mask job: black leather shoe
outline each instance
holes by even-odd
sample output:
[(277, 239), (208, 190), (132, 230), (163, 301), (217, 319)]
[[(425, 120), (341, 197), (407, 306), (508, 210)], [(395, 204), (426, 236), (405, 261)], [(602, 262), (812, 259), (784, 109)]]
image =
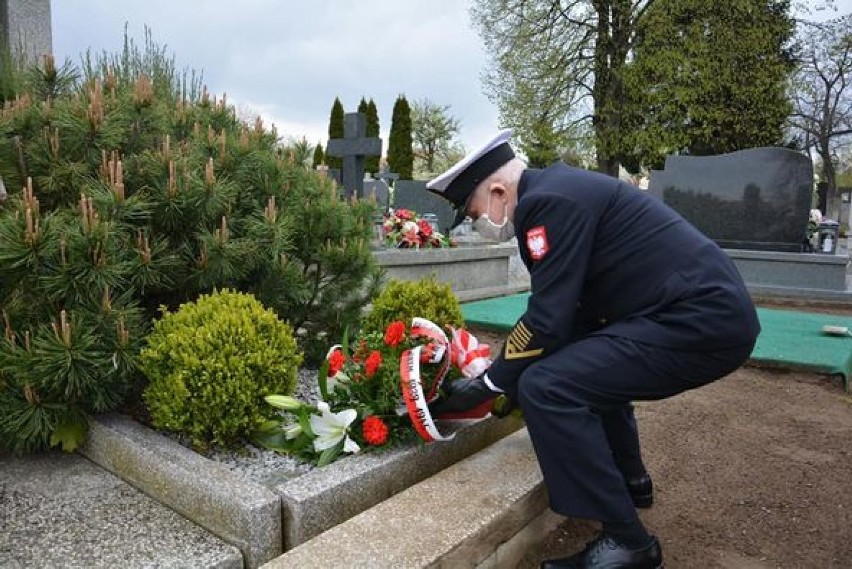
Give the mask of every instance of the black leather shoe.
[(654, 537), (649, 545), (641, 549), (630, 549), (617, 543), (609, 536), (602, 533), (594, 540), (588, 544), (584, 550), (566, 558), (545, 561), (540, 564), (540, 569), (663, 569), (662, 552), (658, 540)]
[(626, 479), (627, 487), (635, 507), (640, 508), (650, 508), (653, 503), (653, 484), (650, 476), (647, 473), (640, 476)]

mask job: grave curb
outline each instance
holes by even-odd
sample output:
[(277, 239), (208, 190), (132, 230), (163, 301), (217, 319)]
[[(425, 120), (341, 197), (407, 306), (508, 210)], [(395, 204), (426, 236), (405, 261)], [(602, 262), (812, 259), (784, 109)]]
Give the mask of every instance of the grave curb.
[(110, 414), (91, 418), (87, 443), (78, 451), (84, 456), (215, 535), (240, 549), (247, 569), (253, 569), (282, 553), (281, 501), (276, 495), (263, 486), (246, 481), (224, 467), (137, 423), (128, 417), (116, 414)]
[(522, 429), (317, 536), (264, 565), (261, 569), (277, 569), (311, 567), (429, 568), (479, 567), (490, 569), (515, 565), (526, 550), (542, 540), (562, 519), (547, 510), (547, 495), (542, 476), (526, 429)]
[[(338, 462), (274, 486), (251, 482), (210, 460), (123, 415), (108, 414), (91, 418), (88, 441), (79, 453), (242, 551), (246, 568), (253, 569), (320, 533), (513, 433), (523, 426), (523, 421), (516, 418), (497, 419), (492, 417), (480, 421), (446, 423), (456, 434), (454, 441), (397, 449), (391, 462), (386, 459), (388, 455), (362, 455)], [(341, 508), (341, 499), (345, 496), (349, 508)]]
[(502, 419), (491, 417), (474, 422), (443, 422), (442, 432), (455, 431), (455, 438), (448, 442), (439, 442), (400, 449), (380, 455), (363, 455), (340, 461), (277, 485), (272, 489), (281, 497), (282, 503), (284, 551), (289, 550), (422, 481), (511, 435), (523, 427), (524, 423), (521, 419), (512, 416)]

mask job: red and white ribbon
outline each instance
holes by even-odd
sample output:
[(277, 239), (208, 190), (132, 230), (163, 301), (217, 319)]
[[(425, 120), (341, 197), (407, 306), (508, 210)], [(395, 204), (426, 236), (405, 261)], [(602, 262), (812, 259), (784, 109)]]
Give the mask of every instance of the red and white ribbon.
[(466, 378), (474, 378), (479, 376), (487, 370), (491, 363), (490, 356), (490, 347), (485, 344), (480, 344), (477, 338), (464, 329), (458, 329), (450, 328), (452, 332), (452, 340), (450, 346), (450, 357), (452, 364), (456, 366)]
[[(410, 350), (406, 350), (401, 356), (400, 365), (401, 386), (404, 399), (409, 416), (416, 431), (422, 439), (428, 442), (437, 441), (445, 441), (453, 439), (455, 435), (443, 436), (436, 427), (428, 407), (428, 402), (423, 390), (420, 372), (420, 353), (423, 346), (418, 346)], [(436, 378), (436, 385), (442, 381), (444, 377)]]
[(436, 379), (433, 383), (429, 391), (426, 395), (427, 403), (433, 401), (438, 395), (438, 390), (450, 368), (451, 362), (451, 358), (445, 358), (448, 352), (449, 341), (447, 336), (441, 328), (431, 321), (424, 318), (416, 317), (412, 319), (411, 334), (414, 337), (424, 337), (430, 339), (431, 355), (428, 359), (428, 363), (439, 363), (441, 364), (436, 374)]
[(475, 336), (464, 330), (452, 329), (452, 342), (442, 329), (429, 320), (415, 317), (412, 321), (411, 336), (428, 338), (431, 352), (426, 361), (440, 364), (428, 393), (424, 392), (420, 368), (421, 356), (424, 346), (418, 346), (402, 353), (400, 361), (401, 387), (406, 408), (417, 433), (427, 442), (451, 440), (455, 435), (443, 436), (436, 427), (428, 406), (438, 395), (438, 391), (448, 372), (451, 364), (459, 368), (465, 377), (476, 377), (485, 371), (490, 364), (490, 350), (487, 345), (479, 343)]

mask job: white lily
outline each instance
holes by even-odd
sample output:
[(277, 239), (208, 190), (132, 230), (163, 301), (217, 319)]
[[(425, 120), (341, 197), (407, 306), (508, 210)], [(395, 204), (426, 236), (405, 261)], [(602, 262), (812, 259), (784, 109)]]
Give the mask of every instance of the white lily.
[(274, 395), (268, 395), (264, 397), (267, 403), (278, 408), (289, 411), (295, 411), (302, 407), (303, 404), (292, 396), (280, 395), (272, 394)]
[(302, 427), (297, 423), (293, 423), (284, 427), (283, 430), (286, 440), (292, 440), (298, 437), (303, 431)]
[(321, 452), (336, 445), (342, 440), (344, 441), (343, 452), (356, 453), (361, 449), (348, 435), (348, 429), (357, 416), (357, 412), (353, 409), (348, 409), (335, 413), (331, 412), (329, 405), (323, 401), (317, 401), (317, 408), (322, 415), (311, 415), (310, 420), (311, 428), (316, 436), (313, 442), (315, 451)]

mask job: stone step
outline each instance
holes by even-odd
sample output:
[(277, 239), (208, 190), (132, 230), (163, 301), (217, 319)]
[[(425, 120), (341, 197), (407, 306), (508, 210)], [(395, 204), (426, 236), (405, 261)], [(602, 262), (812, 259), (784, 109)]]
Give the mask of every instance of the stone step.
[(93, 569), (122, 567), (129, 569), (151, 567), (167, 568), (242, 569), (244, 565), (240, 550), (192, 523), (81, 456), (56, 452), (18, 458), (0, 455), (0, 567), (11, 569), (34, 568)]
[(563, 519), (548, 510), (546, 492), (538, 464), (525, 428), (501, 440), (289, 551), (264, 565), (261, 569), (279, 569), (313, 567), (380, 568), (461, 567), (500, 568), (516, 566), (528, 548), (543, 540)]

